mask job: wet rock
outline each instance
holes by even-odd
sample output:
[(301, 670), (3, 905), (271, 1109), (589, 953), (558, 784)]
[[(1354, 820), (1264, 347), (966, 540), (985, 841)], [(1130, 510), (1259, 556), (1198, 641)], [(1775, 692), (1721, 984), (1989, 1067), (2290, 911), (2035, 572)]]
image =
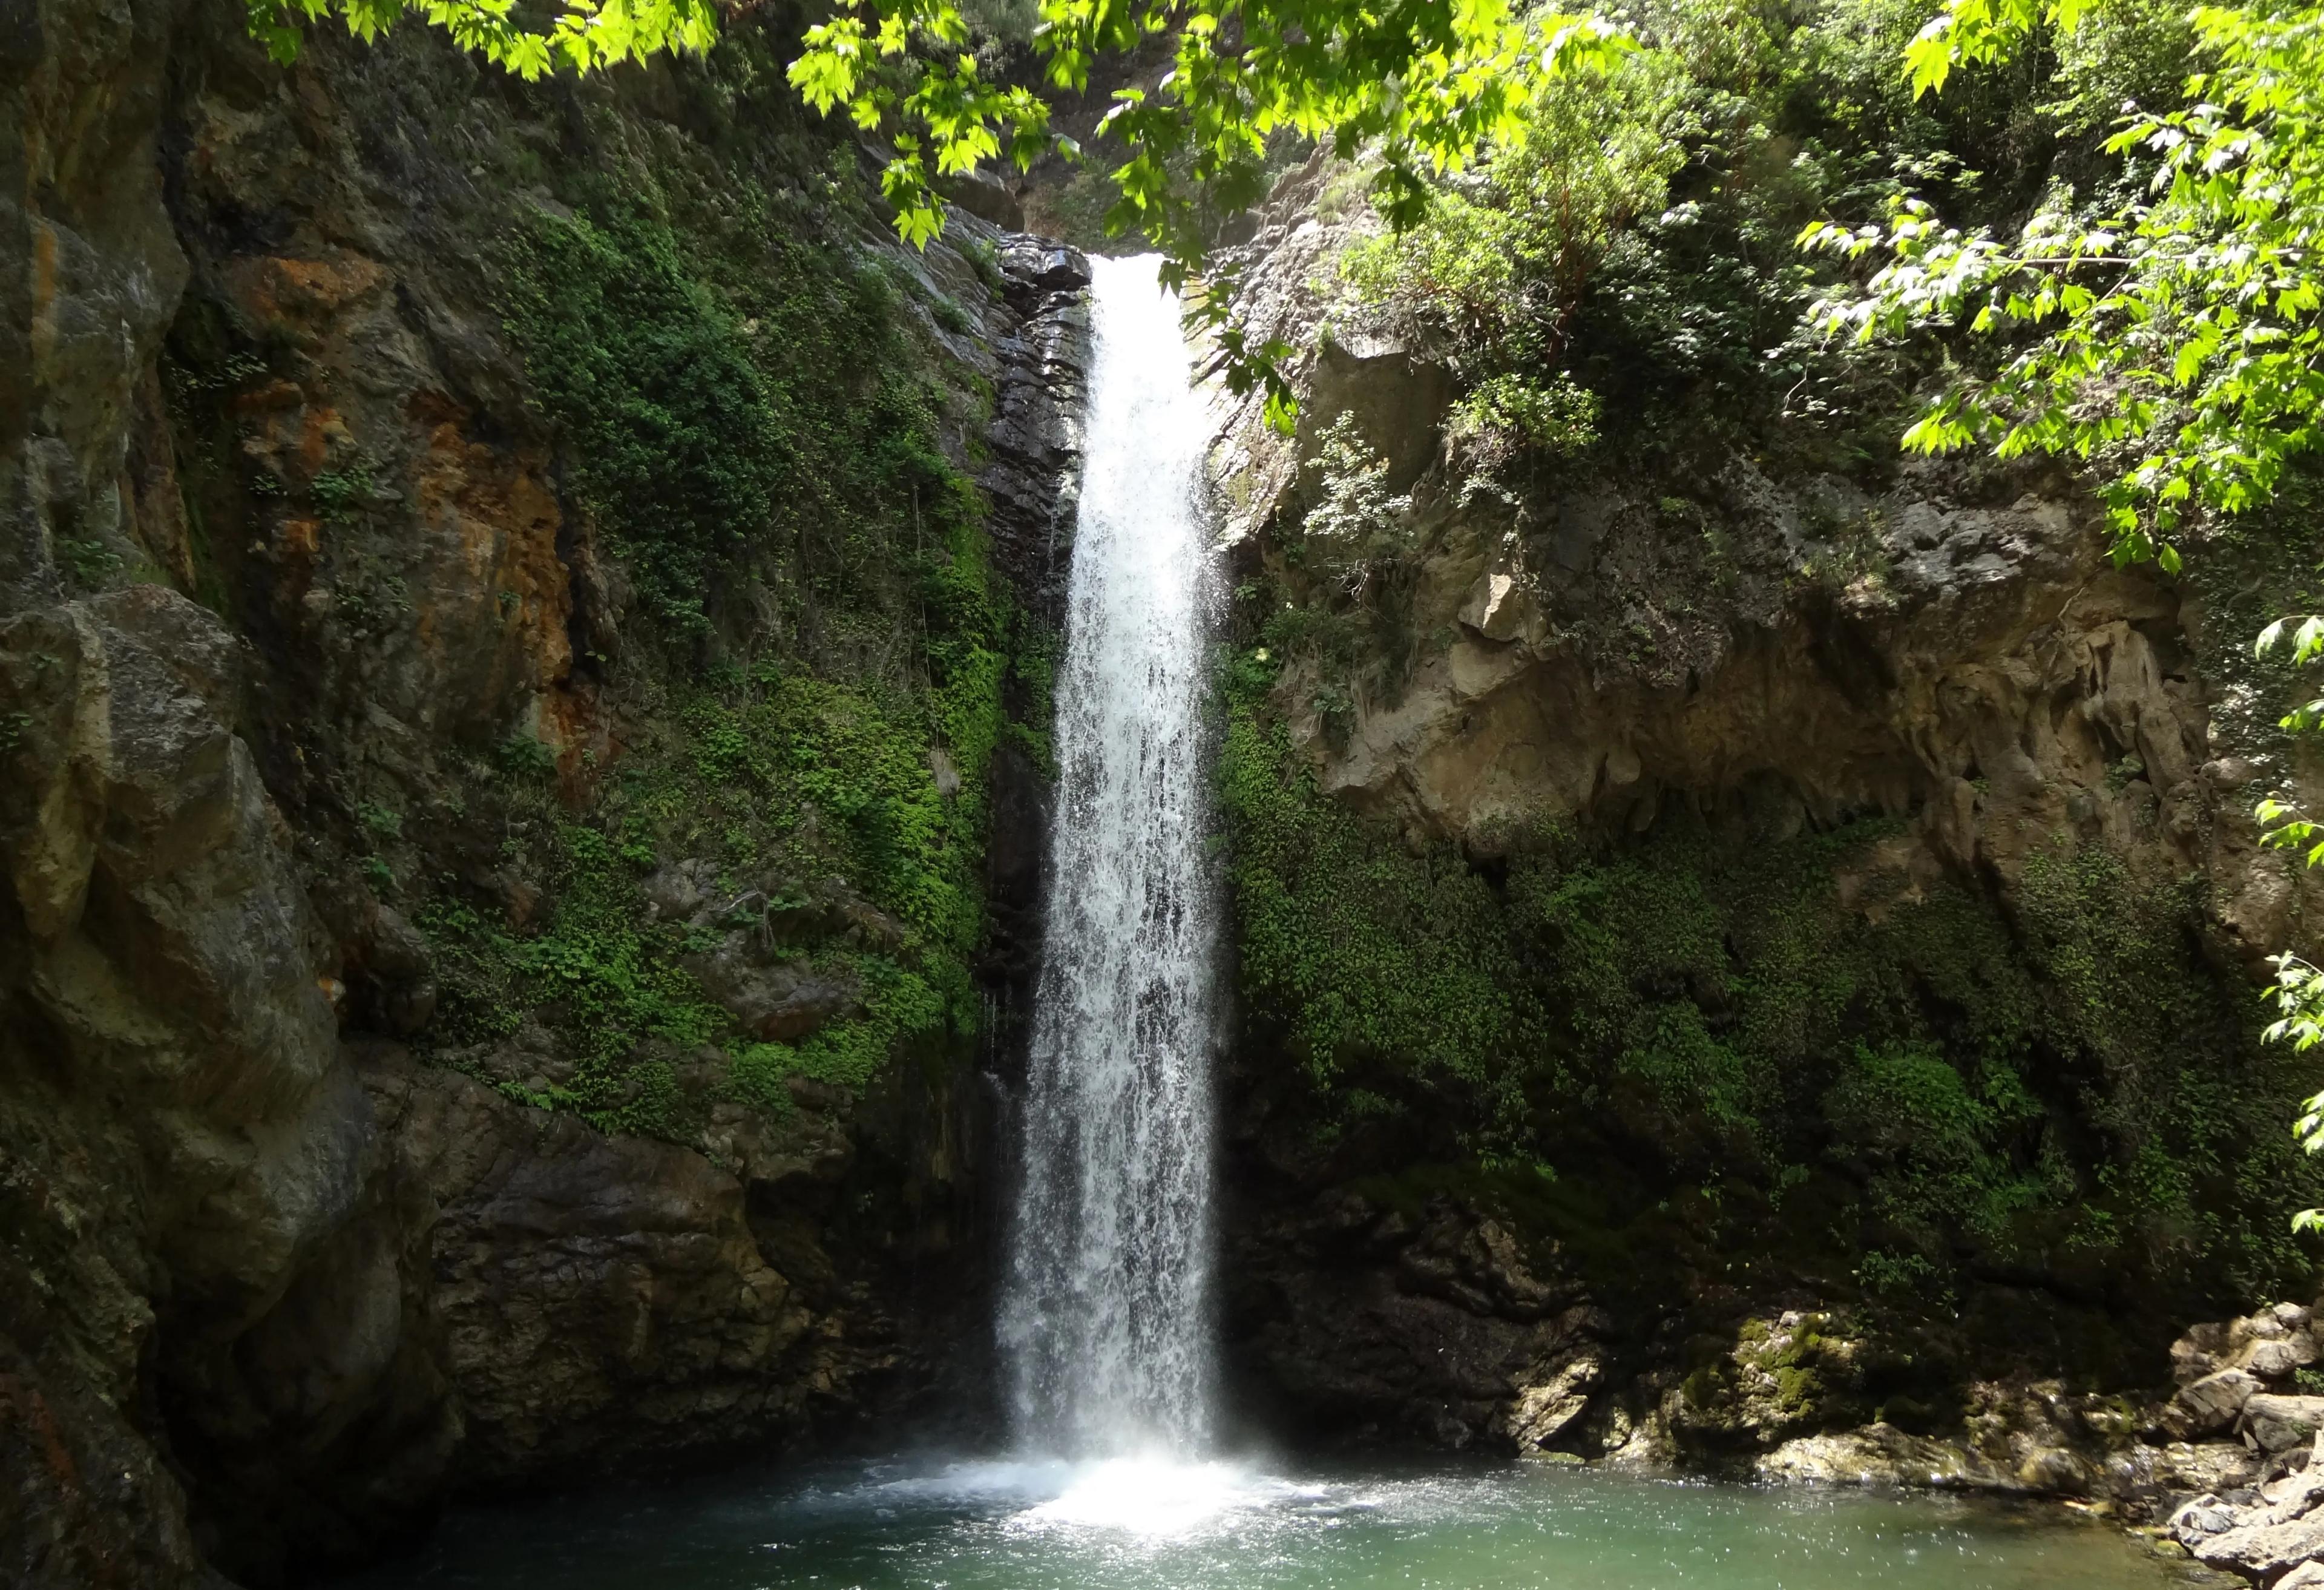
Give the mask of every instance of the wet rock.
[(1756, 1471), (1764, 1478), (1788, 1482), (1860, 1485), (1905, 1485), (2010, 1493), (2034, 1489), (2015, 1473), (1998, 1466), (1959, 1444), (1910, 1434), (1886, 1424), (1875, 1424), (1857, 1430), (1801, 1437), (1784, 1443), (1757, 1459)]
[(2241, 1519), (2241, 1511), (2215, 1494), (2207, 1493), (2181, 1504), (2169, 1518), (2169, 1528), (2182, 1542), (2224, 1533), (2236, 1527)]
[(2304, 1332), (2274, 1339), (2254, 1341), (2239, 1354), (2236, 1366), (2263, 1380), (2280, 1380), (2317, 1361), (2317, 1347), (2311, 1336)]
[(995, 330), (994, 350), (998, 369), (993, 414), (985, 439), (991, 459), (978, 480), (989, 501), (994, 563), (1045, 623), (1061, 627), (1084, 445), (1081, 414), (1092, 345), (1088, 306), (1089, 264), (1078, 251), (1046, 239), (1018, 234), (1004, 236), (997, 257), (1005, 285), (1005, 310)]

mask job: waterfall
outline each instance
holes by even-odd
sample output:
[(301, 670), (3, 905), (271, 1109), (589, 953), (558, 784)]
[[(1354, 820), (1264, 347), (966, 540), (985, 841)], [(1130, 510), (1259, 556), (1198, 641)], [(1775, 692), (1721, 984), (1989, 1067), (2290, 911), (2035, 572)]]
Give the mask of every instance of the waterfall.
[(1176, 299), (1160, 289), (1155, 259), (1093, 260), (1094, 356), (1055, 735), (1059, 773), (1043, 957), (1023, 1113), (1023, 1164), (999, 1323), (1017, 1440), (1028, 1448), (1083, 1456), (1199, 1448), (1208, 1434), (1210, 1391), (1210, 1083), (1216, 903), (1204, 851), (1209, 802), (1204, 672), (1212, 581), (1198, 482), (1210, 418), (1193, 382)]

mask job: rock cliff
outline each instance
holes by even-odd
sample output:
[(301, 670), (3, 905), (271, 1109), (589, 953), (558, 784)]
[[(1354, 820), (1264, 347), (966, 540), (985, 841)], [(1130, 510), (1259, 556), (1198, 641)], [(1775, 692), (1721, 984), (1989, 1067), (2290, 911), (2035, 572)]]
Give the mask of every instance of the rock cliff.
[[(1489, 458), (1458, 421), (1456, 383), (1422, 341), (1339, 285), (1333, 262), (1359, 232), (1320, 161), (1286, 178), (1244, 255), (1252, 336), (1284, 338), (1303, 403), (1296, 436), (1270, 433), (1252, 401), (1225, 419), (1213, 460), (1237, 589), (1224, 801), (1240, 933), (1229, 1339), (1252, 1395), (1311, 1431), (1748, 1466), (1804, 1437), (1874, 1422), (2017, 1478), (2045, 1441), (2129, 1442), (2122, 1419), (2045, 1412), (2045, 1399), (2168, 1388), (2167, 1345), (2187, 1322), (2259, 1298), (2313, 1295), (2310, 1256), (2282, 1226), (2314, 1186), (2284, 1127), (2310, 1079), (2257, 1040), (2265, 957), (2301, 942), (2316, 885), (2255, 837), (2252, 803), (2301, 778), (2247, 646), (2298, 560), (2227, 536), (2190, 555), (2188, 580), (2108, 564), (2084, 492), (2070, 477), (1877, 461), (1847, 476), (1781, 464), (1729, 444), (1607, 432), (1578, 456)], [(1994, 1445), (1977, 1432), (2053, 1427), (2084, 1432)]]
[(947, 1388), (971, 1410), (984, 1196), (979, 1064), (1005, 1045), (1037, 944), (1047, 698), (1086, 332), (1079, 256), (957, 217), (947, 243), (919, 256), (893, 245), (856, 149), (804, 124), (780, 84), (781, 24), (746, 19), (714, 59), (530, 89), (483, 71), (418, 28), (366, 50), (319, 31), (295, 68), (268, 64), (224, 0), (42, 1), (6, 29), (8, 356), (0, 384), (0, 1558), (13, 1584), (268, 1582), (365, 1554), (420, 1525), (446, 1495), (737, 1447), (775, 1447)]

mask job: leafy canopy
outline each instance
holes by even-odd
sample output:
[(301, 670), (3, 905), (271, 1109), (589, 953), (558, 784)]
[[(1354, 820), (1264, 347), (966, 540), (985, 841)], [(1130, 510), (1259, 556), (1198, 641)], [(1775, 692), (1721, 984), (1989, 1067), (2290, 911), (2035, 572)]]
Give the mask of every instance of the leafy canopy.
[[(2060, 190), (2012, 237), (1948, 226), (1923, 199), (1900, 197), (1884, 226), (1811, 225), (1803, 244), (1846, 255), (1886, 254), (1863, 293), (1826, 300), (1815, 310), (1826, 330), (1868, 341), (1932, 326), (2012, 339), (1997, 371), (1954, 382), (1905, 434), (1906, 446), (1932, 453), (1985, 442), (2004, 458), (2038, 452), (2074, 455), (2110, 471), (2103, 490), (2119, 560), (2155, 557), (2171, 572), (2180, 564), (2171, 539), (2191, 509), (2236, 513), (2271, 496), (2290, 458), (2316, 447), (2324, 397), (2324, 278), (2315, 252), (2324, 226), (2324, 7), (2203, 6), (2191, 15), (2200, 50), (2214, 65), (2189, 79), (2186, 109), (2128, 116), (2106, 147), (2153, 171), (2143, 199), (2110, 215), (2087, 216)], [(2094, 13), (2086, 1), (1954, 0), (1911, 45), (1907, 69), (1918, 89), (1935, 89), (1956, 60), (1994, 60), (2039, 23), (2070, 30)]]
[[(2155, 116), (2130, 106), (2107, 148), (2151, 171), (2144, 199), (2102, 217), (2076, 212), (2071, 193), (2056, 193), (2013, 238), (1946, 226), (1924, 201), (1901, 198), (1885, 226), (1810, 226), (1802, 243), (1853, 257), (1885, 251), (1888, 260), (1858, 296), (1825, 300), (1816, 311), (1830, 334), (1850, 329), (1860, 342), (1932, 327), (2009, 337), (2009, 351), (1993, 374), (1958, 379), (1932, 403), (1904, 441), (1931, 453), (1986, 442), (2004, 458), (2041, 451), (2100, 463), (2117, 561), (2153, 557), (2174, 573), (2180, 559), (2169, 538), (2194, 512), (2235, 514), (2269, 500), (2291, 460), (2324, 439), (2324, 274), (2316, 252), (2324, 236), (2324, 5), (2253, 0), (2248, 5), (2200, 6), (2190, 14), (2205, 69), (2187, 79), (2185, 108)], [(1909, 47), (1906, 69), (1916, 93), (1940, 89), (1957, 63), (1998, 61), (2043, 26), (2067, 34), (2121, 0), (1951, 0)], [(2277, 1020), (2266, 1035), (2304, 1052), (2324, 1043), (2324, 971), (2290, 951), (2275, 957)], [(2256, 807), (2264, 842), (2324, 865), (2324, 827), (2274, 795)], [(2257, 652), (2288, 651), (2295, 667), (2324, 661), (2324, 617), (2280, 619), (2259, 636)], [(2324, 1093), (2308, 1101), (2294, 1132), (2310, 1153), (2324, 1151)], [(2294, 734), (2324, 727), (2324, 697), (2292, 708), (2281, 726)], [(2324, 1231), (2324, 1209), (2296, 1215), (2294, 1228)]]
[(1564, 354), (1569, 327), (1600, 263), (1626, 227), (1665, 207), (1669, 180), (1688, 159), (1679, 114), (1685, 71), (1672, 51), (1636, 47), (1604, 71), (1570, 62), (1554, 81), (1539, 86), (1493, 140), (1484, 181), (1443, 190), (1411, 216), (1388, 216), (1393, 231), (1360, 239), (1339, 260), (1338, 272), (1360, 300), (1389, 310), (1422, 333), (1434, 355), (1473, 380), (1505, 373), (1530, 374), (1555, 365)]
[[(1238, 394), (1265, 384), (1271, 420), (1287, 421), (1294, 399), (1275, 365), (1286, 348), (1250, 346), (1232, 313), (1232, 282), (1206, 277), (1203, 206), (1232, 214), (1261, 196), (1268, 142), (1279, 132), (1331, 142), (1342, 156), (1366, 152), (1378, 161), (1374, 201), (1395, 226), (1416, 223), (1432, 200), (1431, 178), (1464, 168), (1486, 144), (1513, 136), (1538, 85), (1565, 69), (1609, 64), (1628, 46), (1610, 27), (1585, 16), (1530, 13), (1502, 0), (1042, 0), (1033, 42), (1050, 85), (1082, 91), (1100, 53), (1129, 51), (1151, 35), (1176, 33), (1173, 66), (1153, 90), (1120, 88), (1100, 127), (1120, 140), (1130, 157), (1111, 173), (1120, 196), (1106, 216), (1110, 231), (1140, 227), (1161, 241), (1166, 275), (1215, 337), (1220, 365)], [(1022, 166), (1053, 144), (1078, 155), (1069, 141), (1049, 137), (1047, 104), (1028, 89), (992, 83), (966, 50), (967, 26), (954, 0), (852, 0), (837, 17), (811, 30), (789, 78), (818, 111), (844, 110), (862, 130), (886, 132), (895, 150), (882, 179), (903, 236), (922, 245), (942, 229), (935, 181), (1000, 154), (1003, 143)]]
[(408, 14), (447, 32), (461, 48), (480, 52), (495, 65), (533, 81), (559, 68), (584, 72), (675, 51), (705, 51), (716, 38), (713, 0), (557, 0), (545, 27), (530, 27), (518, 18), (518, 0), (247, 0), (249, 30), (281, 64), (295, 60), (302, 39), (302, 24), (337, 17), (356, 37), (370, 43)]

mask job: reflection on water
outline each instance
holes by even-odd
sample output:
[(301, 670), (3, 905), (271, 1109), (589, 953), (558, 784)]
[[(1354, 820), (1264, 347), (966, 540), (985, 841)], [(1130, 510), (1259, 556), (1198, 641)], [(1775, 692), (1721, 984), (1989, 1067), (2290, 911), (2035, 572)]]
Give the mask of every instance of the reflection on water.
[(454, 1515), (419, 1558), (363, 1577), (359, 1590), (478, 1585), (508, 1590), (759, 1590), (805, 1585), (836, 1590), (2163, 1590), (2175, 1577), (2116, 1530), (2038, 1510), (1935, 1496), (1677, 1483), (1539, 1464), (1352, 1469), (1288, 1479), (1260, 1465), (1122, 1461), (1098, 1463), (895, 1461)]

